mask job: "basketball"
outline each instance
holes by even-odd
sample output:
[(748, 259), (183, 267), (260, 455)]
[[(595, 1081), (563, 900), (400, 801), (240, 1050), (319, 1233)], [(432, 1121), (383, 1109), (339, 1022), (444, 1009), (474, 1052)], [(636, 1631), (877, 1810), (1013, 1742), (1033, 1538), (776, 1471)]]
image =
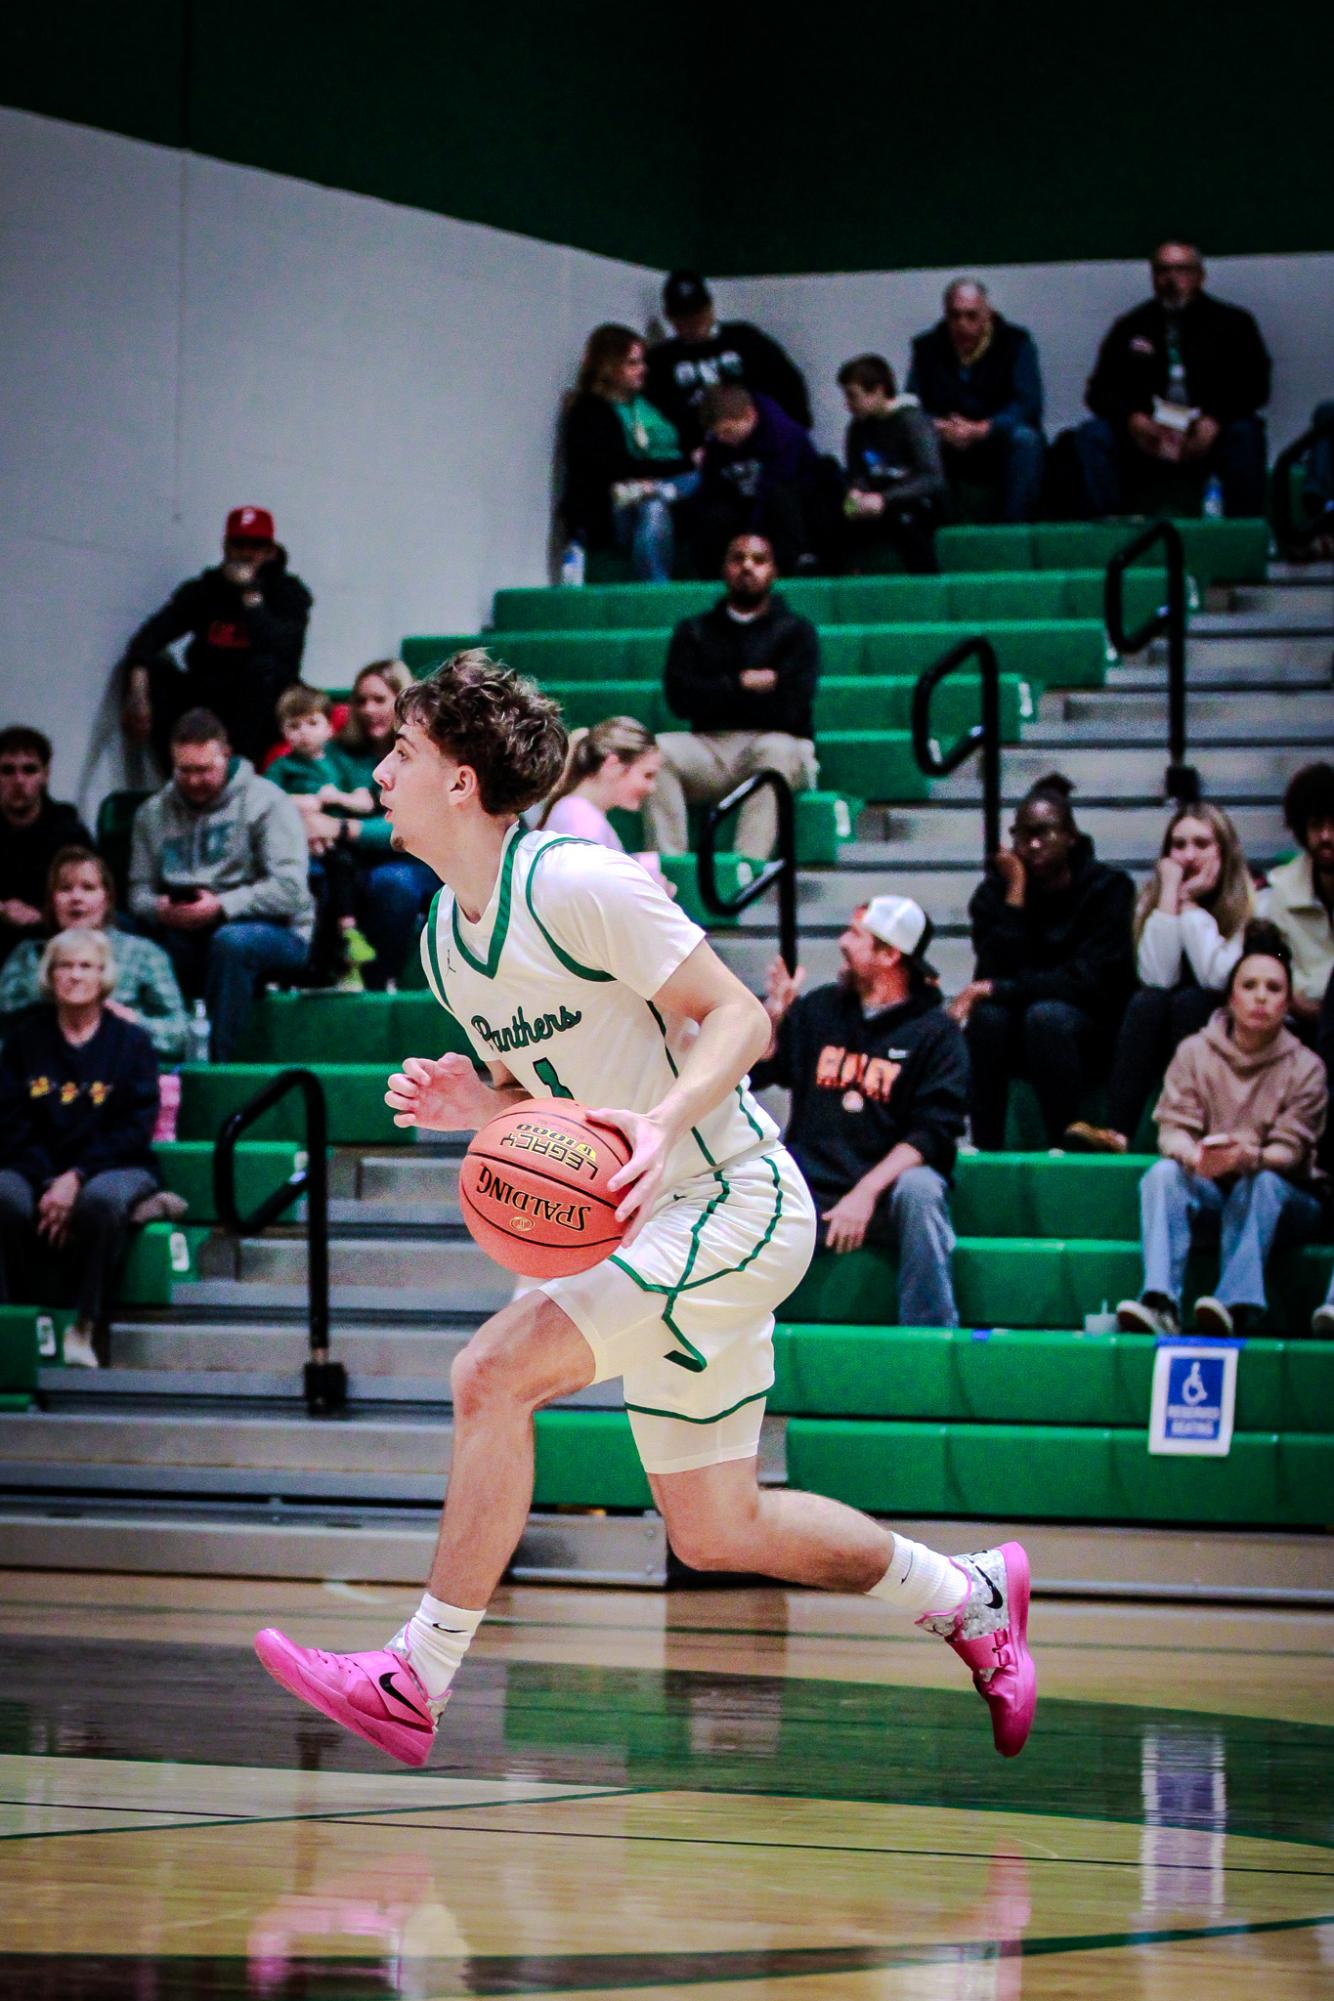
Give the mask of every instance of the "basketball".
[(542, 1279), (582, 1272), (604, 1259), (620, 1243), (624, 1228), (614, 1214), (622, 1195), (609, 1192), (608, 1181), (630, 1158), (630, 1145), (618, 1128), (592, 1120), (581, 1105), (562, 1099), (547, 1101), (529, 1100), (500, 1112), (474, 1135), (461, 1166), (459, 1194), (463, 1217), (474, 1240), (499, 1264), (518, 1275)]

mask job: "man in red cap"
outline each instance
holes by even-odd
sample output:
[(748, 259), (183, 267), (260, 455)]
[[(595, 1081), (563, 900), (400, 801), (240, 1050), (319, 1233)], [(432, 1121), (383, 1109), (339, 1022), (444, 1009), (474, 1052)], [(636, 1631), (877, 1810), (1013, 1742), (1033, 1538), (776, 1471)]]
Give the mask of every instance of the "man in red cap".
[[(151, 743), (164, 769), (170, 768), (169, 740), (176, 721), (189, 710), (204, 707), (222, 719), (234, 750), (258, 764), (278, 737), (274, 703), (283, 690), (298, 679), (312, 597), (305, 585), (287, 569), (287, 553), (275, 540), (273, 515), (262, 507), (240, 506), (230, 511), (225, 524), (222, 563), (183, 583), (132, 637), (121, 664), (126, 669), (124, 723), (131, 740)], [(183, 671), (166, 648), (188, 634)]]

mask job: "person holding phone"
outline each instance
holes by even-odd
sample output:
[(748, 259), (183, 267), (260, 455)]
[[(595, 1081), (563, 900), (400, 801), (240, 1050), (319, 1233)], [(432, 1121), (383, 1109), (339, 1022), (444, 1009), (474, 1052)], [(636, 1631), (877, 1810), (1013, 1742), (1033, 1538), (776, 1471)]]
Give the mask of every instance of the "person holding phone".
[(296, 802), (233, 753), (223, 724), (207, 710), (194, 710), (181, 719), (172, 734), (173, 779), (138, 808), (132, 834), (129, 900), (132, 915), (166, 949), (186, 998), (204, 998), (211, 1025), (210, 1056), (215, 1063), (233, 1060), (257, 988), (264, 980), (299, 974), (306, 966), (315, 913), (308, 883), (308, 843)]
[(1120, 1301), (1117, 1322), (1123, 1330), (1173, 1335), (1180, 1330), (1182, 1286), (1188, 1254), (1201, 1225), (1217, 1226), (1221, 1242), (1221, 1269), (1216, 1291), (1196, 1299), (1195, 1322), (1200, 1331), (1217, 1336), (1239, 1332), (1266, 1310), (1265, 1265), (1277, 1242), (1302, 1242), (1316, 1233), (1323, 1209), (1316, 1188), (1316, 1149), (1327, 1115), (1328, 1086), (1324, 1064), (1283, 1024), (1293, 990), (1290, 948), (1274, 924), (1256, 919), (1246, 926), (1241, 954), (1228, 978), (1225, 1004), (1202, 1030), (1183, 1041), (1172, 1060), (1155, 1113), (1162, 1157), (1144, 1176), (1140, 1188), (1144, 1283), (1139, 1298)]

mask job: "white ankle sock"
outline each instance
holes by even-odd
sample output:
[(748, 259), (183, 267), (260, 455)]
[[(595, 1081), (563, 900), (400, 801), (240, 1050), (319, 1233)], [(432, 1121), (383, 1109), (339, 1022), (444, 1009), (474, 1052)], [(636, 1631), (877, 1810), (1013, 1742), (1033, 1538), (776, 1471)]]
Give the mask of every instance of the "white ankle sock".
[(433, 1700), (445, 1694), (485, 1614), (483, 1610), (469, 1610), (448, 1604), (426, 1593), (417, 1611), (388, 1645), (405, 1654)]
[(894, 1535), (894, 1555), (885, 1576), (867, 1593), (895, 1606), (897, 1610), (915, 1617), (927, 1612), (940, 1612), (954, 1609), (962, 1602), (970, 1587), (967, 1576), (946, 1556), (898, 1534)]

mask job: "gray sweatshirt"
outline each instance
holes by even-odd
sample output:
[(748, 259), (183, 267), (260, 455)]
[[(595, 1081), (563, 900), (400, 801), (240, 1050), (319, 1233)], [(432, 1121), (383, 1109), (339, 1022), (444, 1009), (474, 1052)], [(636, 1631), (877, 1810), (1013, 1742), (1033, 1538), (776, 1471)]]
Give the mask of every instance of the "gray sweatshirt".
[(223, 791), (209, 807), (198, 809), (185, 802), (173, 780), (139, 807), (133, 822), (129, 898), (132, 915), (146, 923), (155, 919), (155, 898), (176, 885), (206, 888), (218, 896), (227, 920), (264, 920), (286, 925), (308, 944), (313, 929), (314, 911), (308, 884), (308, 844), (298, 807), (274, 783), (257, 775), (248, 759), (233, 757)]

